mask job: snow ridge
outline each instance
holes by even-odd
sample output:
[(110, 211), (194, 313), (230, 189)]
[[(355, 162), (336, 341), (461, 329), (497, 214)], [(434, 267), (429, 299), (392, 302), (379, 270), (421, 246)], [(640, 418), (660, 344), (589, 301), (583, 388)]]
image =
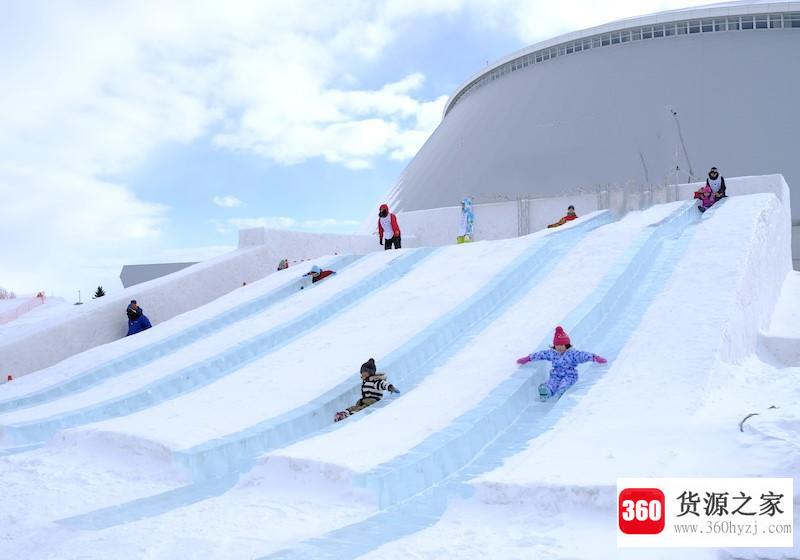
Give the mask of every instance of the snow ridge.
[[(110, 526), (147, 516), (156, 515), (206, 497), (216, 490), (223, 491), (237, 479), (237, 474), (250, 469), (259, 454), (287, 445), (311, 435), (337, 429), (343, 425), (329, 423), (333, 413), (354, 401), (360, 390), (360, 384), (347, 380), (298, 409), (260, 423), (246, 430), (196, 446), (188, 450), (174, 452), (175, 461), (189, 468), (197, 483), (164, 494), (100, 510), (60, 521), (67, 525), (90, 529)], [(590, 232), (612, 221), (610, 213), (602, 212), (563, 230), (550, 232), (493, 277), (469, 303), (441, 317), (401, 348), (380, 361), (405, 389), (412, 387), (439, 363), (445, 361), (468, 341), (463, 335), (481, 329), (551, 271), (556, 260)], [(355, 416), (347, 422), (356, 421), (368, 415)], [(385, 402), (374, 405), (377, 410)]]
[(411, 250), (397, 258), (379, 272), (368, 277), (335, 296), (325, 304), (310, 310), (296, 319), (251, 338), (215, 356), (191, 365), (130, 393), (98, 404), (43, 419), (3, 426), (3, 438), (17, 444), (25, 444), (44, 441), (60, 430), (92, 422), (129, 414), (155, 405), (204, 386), (277, 349), (317, 327), (324, 321), (336, 316), (370, 293), (408, 273), (419, 262), (433, 253), (435, 249), (425, 248)]
[[(533, 367), (522, 368), (493, 391), (482, 403), (453, 423), (449, 429), (433, 436), (405, 455), (364, 476), (359, 483), (377, 492), (382, 511), (374, 516), (266, 557), (272, 559), (305, 557), (324, 558), (354, 558), (373, 549), (387, 541), (387, 527), (393, 538), (411, 534), (435, 523), (444, 511), (448, 496), (468, 495), (474, 490), (464, 484), (470, 478), (494, 468), (506, 457), (521, 449), (530, 438), (552, 426), (568, 408), (574, 405), (594, 381), (585, 375), (559, 402), (536, 403), (536, 386), (546, 375), (546, 365), (538, 363)], [(669, 217), (642, 234), (638, 248), (631, 249), (607, 275), (596, 291), (561, 323), (587, 347), (599, 347), (604, 341), (613, 336), (607, 357), (613, 359), (625, 343), (654, 296), (663, 286), (691, 240), (700, 218), (692, 203), (686, 203)], [(607, 367), (592, 364), (591, 368), (600, 373)], [(708, 210), (702, 219), (710, 219), (714, 213)]]
[[(545, 275), (561, 252), (573, 245), (588, 232), (611, 221), (610, 213), (604, 212), (567, 230), (552, 233), (495, 276), (469, 303), (445, 315), (426, 328), (405, 345), (380, 361), (385, 371), (391, 371), (393, 380), (405, 389), (412, 387), (433, 367), (432, 360), (445, 361), (450, 354), (464, 343), (463, 336), (489, 321), (494, 315), (493, 311), (511, 302), (513, 294), (523, 287), (527, 289)], [(301, 407), (276, 418), (269, 419), (244, 431), (176, 453), (176, 460), (190, 468), (195, 477), (218, 476), (232, 470), (240, 471), (251, 466), (256, 455), (294, 442), (315, 432), (338, 429), (341, 425), (329, 423), (334, 413), (355, 401), (360, 393), (360, 385), (352, 380), (347, 380)], [(535, 273), (526, 273), (534, 264), (541, 269)], [(370, 408), (376, 410), (388, 402), (383, 400)], [(354, 417), (346, 422), (356, 421), (367, 414)]]
[[(0, 402), (0, 413), (30, 407), (52, 401), (61, 397), (88, 389), (102, 382), (153, 362), (201, 339), (206, 338), (235, 323), (262, 312), (300, 290), (302, 279), (295, 277), (284, 284), (262, 296), (237, 306), (154, 343), (135, 352), (107, 362), (51, 387), (38, 390), (24, 396)], [(329, 267), (340, 270), (360, 260), (364, 255), (343, 255), (331, 260)]]

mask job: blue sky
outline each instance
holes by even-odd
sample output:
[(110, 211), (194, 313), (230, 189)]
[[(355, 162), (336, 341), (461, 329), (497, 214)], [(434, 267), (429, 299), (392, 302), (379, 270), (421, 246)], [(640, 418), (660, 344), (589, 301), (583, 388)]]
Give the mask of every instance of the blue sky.
[(700, 4), (689, 1), (550, 2), (513, 0), (247, 1), (234, 2), (116, 2), (6, 3), (0, 27), (0, 73), (4, 78), (0, 104), (0, 285), (22, 294), (44, 290), (74, 301), (80, 288), (85, 299), (101, 283), (108, 293), (121, 289), (117, 274), (124, 263), (199, 260), (234, 248), (239, 228), (259, 225), (324, 232), (351, 231), (368, 216), (439, 121), (443, 104), (456, 87), (487, 63), (534, 42), (569, 31), (643, 13)]

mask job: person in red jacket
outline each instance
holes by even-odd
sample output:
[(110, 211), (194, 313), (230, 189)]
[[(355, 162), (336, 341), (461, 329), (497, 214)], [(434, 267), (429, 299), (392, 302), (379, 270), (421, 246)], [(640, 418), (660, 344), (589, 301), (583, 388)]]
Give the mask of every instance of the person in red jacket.
[(331, 275), (336, 274), (335, 271), (329, 270), (322, 270), (318, 265), (313, 265), (311, 269), (308, 273), (304, 274), (301, 280), (301, 285), (300, 289), (304, 289), (304, 287), (317, 282)]
[(573, 205), (569, 205), (567, 210), (567, 214), (558, 221), (554, 223), (547, 226), (549, 228), (554, 228), (563, 225), (569, 221), (575, 220), (577, 217), (574, 206)]
[(390, 250), (392, 246), (396, 249), (401, 249), (401, 232), (395, 214), (391, 213), (387, 204), (382, 204), (379, 209), (378, 231), (379, 233), (379, 244), (383, 245), (385, 250)]

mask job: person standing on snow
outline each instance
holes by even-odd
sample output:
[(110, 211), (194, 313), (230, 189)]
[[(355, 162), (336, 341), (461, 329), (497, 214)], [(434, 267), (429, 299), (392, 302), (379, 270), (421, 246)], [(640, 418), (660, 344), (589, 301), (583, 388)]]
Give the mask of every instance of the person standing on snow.
[(726, 193), (726, 187), (724, 177), (720, 176), (716, 167), (712, 167), (708, 173), (708, 177), (705, 184), (713, 191), (715, 200), (718, 200), (727, 196)]
[(469, 197), (465, 197), (462, 202), (461, 207), (461, 215), (457, 243), (459, 244), (471, 242), (473, 239), (473, 230), (474, 214), (472, 206), (472, 199)]
[(387, 381), (385, 373), (376, 373), (376, 367), (374, 359), (371, 358), (361, 366), (360, 374), (362, 382), (361, 387), (362, 398), (357, 401), (356, 404), (342, 411), (335, 413), (334, 422), (338, 422), (361, 410), (381, 400), (383, 395), (383, 391), (387, 390), (392, 393), (399, 393), (400, 391)]
[(577, 381), (578, 377), (576, 366), (582, 363), (593, 361), (597, 363), (607, 363), (606, 359), (598, 355), (587, 352), (583, 352), (572, 348), (570, 338), (560, 325), (555, 330), (552, 349), (536, 352), (518, 359), (517, 364), (523, 365), (534, 360), (547, 360), (553, 363), (548, 380), (539, 386), (540, 400), (545, 401), (555, 395), (560, 397), (563, 393)]
[(148, 318), (143, 314), (143, 309), (139, 307), (136, 300), (132, 300), (126, 310), (126, 312), (128, 319), (128, 332), (126, 336), (132, 335), (148, 329), (152, 326)]
[(378, 231), (379, 235), (379, 244), (383, 245), (385, 250), (390, 250), (393, 245), (395, 249), (401, 249), (401, 232), (395, 214), (391, 213), (387, 204), (382, 204), (379, 209)]

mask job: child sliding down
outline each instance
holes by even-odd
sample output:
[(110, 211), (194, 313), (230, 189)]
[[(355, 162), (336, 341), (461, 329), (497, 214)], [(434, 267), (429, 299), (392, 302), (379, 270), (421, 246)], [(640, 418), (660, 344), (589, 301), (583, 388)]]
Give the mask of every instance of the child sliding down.
[(397, 393), (401, 392), (386, 380), (386, 375), (382, 373), (376, 373), (376, 367), (374, 359), (370, 358), (366, 363), (362, 364), (360, 372), (362, 381), (361, 388), (362, 398), (357, 401), (356, 404), (342, 411), (335, 413), (334, 422), (338, 422), (359, 411), (379, 401), (383, 395), (383, 391), (387, 390), (392, 393)]
[(548, 380), (539, 386), (540, 400), (545, 401), (555, 395), (559, 397), (578, 380), (576, 366), (582, 363), (593, 361), (599, 363), (607, 363), (606, 359), (598, 355), (573, 349), (568, 336), (561, 326), (556, 326), (552, 349), (533, 353), (518, 359), (516, 363), (523, 365), (533, 360), (548, 360), (553, 363)]

